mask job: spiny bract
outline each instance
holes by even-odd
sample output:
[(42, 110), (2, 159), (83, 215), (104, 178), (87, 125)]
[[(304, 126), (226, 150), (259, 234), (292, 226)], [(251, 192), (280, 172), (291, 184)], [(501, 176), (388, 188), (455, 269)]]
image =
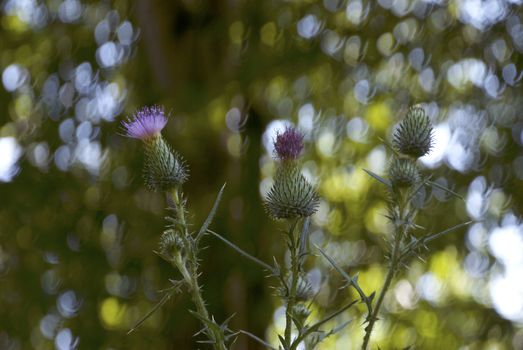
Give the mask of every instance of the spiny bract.
[(275, 177), (275, 181), (266, 198), (265, 203), (265, 207), (269, 215), (276, 219), (286, 219), (309, 216), (315, 213), (319, 202), (319, 198), (315, 189), (305, 178), (301, 173), (299, 168), (294, 164), (287, 164), (279, 167)]
[(393, 141), (395, 147), (402, 154), (418, 158), (427, 154), (432, 149), (433, 128), (429, 118), (425, 113), (424, 109), (421, 106), (417, 105), (410, 108), (406, 116), (399, 125), (394, 134)]
[(419, 171), (415, 162), (409, 159), (396, 158), (392, 160), (389, 170), (389, 178), (393, 186), (393, 187), (400, 188), (409, 187), (419, 182), (420, 180), (420, 176)]

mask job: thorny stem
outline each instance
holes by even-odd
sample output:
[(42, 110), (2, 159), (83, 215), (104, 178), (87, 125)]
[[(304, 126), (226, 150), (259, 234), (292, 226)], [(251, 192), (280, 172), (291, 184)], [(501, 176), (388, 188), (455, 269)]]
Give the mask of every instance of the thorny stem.
[[(201, 293), (201, 288), (198, 281), (197, 247), (193, 243), (189, 236), (188, 226), (185, 220), (185, 206), (178, 189), (174, 189), (171, 194), (175, 207), (177, 218), (184, 231), (183, 239), (189, 244), (185, 244), (187, 251), (187, 255), (190, 262), (188, 267), (184, 258), (178, 253), (171, 263), (178, 268), (190, 290), (192, 299), (196, 307), (197, 313), (201, 319), (213, 322), (210, 316)], [(208, 330), (206, 333), (210, 339), (215, 350), (226, 350), (224, 333), (214, 327), (210, 327), (204, 323), (203, 327)]]
[(287, 349), (291, 347), (292, 341), (292, 311), (296, 303), (296, 295), (298, 280), (300, 265), (299, 267), (298, 246), (294, 232), (298, 222), (296, 222), (290, 226), (288, 234), (291, 263), (290, 269), (291, 275), (291, 283), (288, 295), (286, 309), (286, 318), (285, 337), (284, 337)]
[(408, 228), (403, 219), (408, 215), (404, 212), (405, 206), (400, 198), (400, 203), (396, 203), (399, 210), (399, 222), (395, 223), (394, 242), (389, 268), (383, 285), (370, 318), (369, 323), (365, 329), (365, 334), (361, 350), (367, 350), (375, 323), (378, 319), (379, 312), (384, 300), (384, 298), (392, 282), (394, 276), (399, 266), (401, 251), (401, 244), (404, 237), (406, 236)]

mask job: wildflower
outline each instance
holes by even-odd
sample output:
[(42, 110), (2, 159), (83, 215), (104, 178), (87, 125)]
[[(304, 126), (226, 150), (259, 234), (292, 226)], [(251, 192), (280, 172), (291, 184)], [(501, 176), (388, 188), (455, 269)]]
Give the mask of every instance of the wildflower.
[(417, 166), (413, 160), (401, 158), (397, 158), (392, 161), (389, 170), (389, 177), (393, 187), (398, 188), (403, 188), (412, 186), (420, 181), (420, 175)]
[(283, 133), (278, 133), (275, 140), (274, 145), (275, 152), (278, 159), (283, 161), (290, 160), (295, 160), (299, 157), (301, 152), (303, 149), (303, 135), (293, 127), (287, 127)]
[(433, 133), (433, 128), (431, 123), (423, 108), (416, 104), (409, 109), (406, 116), (399, 125), (394, 135), (393, 142), (397, 150), (402, 154), (418, 158), (427, 154), (432, 149)]
[(135, 113), (132, 118), (128, 118), (128, 120), (122, 122), (122, 126), (124, 127), (127, 137), (139, 139), (145, 141), (159, 135), (167, 123), (167, 119), (165, 116), (163, 107), (154, 106), (152, 107), (145, 107)]
[(145, 156), (145, 162), (143, 175), (146, 186), (152, 191), (166, 191), (171, 189), (176, 186), (181, 185), (187, 178), (187, 171), (184, 163), (181, 157), (166, 143), (161, 134), (162, 129), (166, 126), (167, 120), (162, 107), (145, 107), (134, 114), (133, 118), (129, 118), (125, 121), (122, 124), (128, 137), (139, 139), (144, 142)]

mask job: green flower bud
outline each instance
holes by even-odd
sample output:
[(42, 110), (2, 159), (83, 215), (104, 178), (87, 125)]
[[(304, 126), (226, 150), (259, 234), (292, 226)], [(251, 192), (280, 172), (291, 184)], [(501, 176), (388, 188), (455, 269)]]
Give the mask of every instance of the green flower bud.
[(147, 187), (152, 191), (167, 191), (178, 185), (181, 185), (187, 178), (187, 171), (183, 161), (179, 155), (173, 151), (160, 134), (158, 134), (144, 141), (145, 151), (144, 180)]
[(415, 162), (409, 159), (399, 158), (395, 158), (392, 162), (389, 169), (389, 177), (393, 187), (396, 188), (404, 188), (412, 186), (420, 181), (420, 175), (417, 166)]
[(400, 153), (417, 158), (425, 155), (432, 149), (433, 135), (433, 128), (431, 123), (423, 108), (418, 105), (410, 107), (405, 118), (401, 122), (395, 132), (393, 138), (394, 145)]
[(310, 315), (310, 311), (309, 310), (304, 304), (300, 303), (293, 306), (292, 313), (295, 319), (302, 324), (304, 324), (307, 319)]
[(171, 230), (167, 230), (161, 235), (159, 243), (159, 252), (164, 256), (172, 257), (177, 253), (183, 251), (184, 246), (183, 241), (179, 235), (175, 231)]
[[(313, 296), (313, 292), (312, 287), (308, 280), (300, 276), (298, 279), (296, 287), (296, 301), (304, 302), (310, 300)], [(283, 298), (286, 299), (289, 297), (287, 288), (281, 286), (278, 290), (278, 295)], [(289, 276), (287, 279), (287, 285), (290, 289), (291, 283), (291, 279)]]
[(304, 177), (295, 163), (291, 161), (282, 163), (279, 167), (275, 176), (274, 183), (267, 196), (265, 202), (265, 207), (268, 213), (272, 218), (279, 219), (288, 219), (300, 217), (307, 217), (315, 213), (319, 202), (319, 198), (315, 189)]

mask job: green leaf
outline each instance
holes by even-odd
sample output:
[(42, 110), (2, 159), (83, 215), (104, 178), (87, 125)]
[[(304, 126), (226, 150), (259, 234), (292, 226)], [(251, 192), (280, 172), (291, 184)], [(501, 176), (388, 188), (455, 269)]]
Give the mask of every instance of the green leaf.
[(358, 283), (358, 274), (354, 277), (349, 276), (342, 268), (337, 265), (333, 259), (326, 254), (320, 247), (316, 245), (316, 247), (324, 258), (329, 262), (334, 269), (338, 271), (346, 281), (350, 285), (357, 291), (360, 296), (361, 301), (365, 303), (367, 308), (368, 314), (367, 318), (369, 318), (372, 313), (372, 300), (375, 294), (375, 291), (369, 296), (366, 295), (361, 288)]
[(172, 290), (164, 295), (161, 300), (134, 325), (127, 333), (127, 335), (131, 334), (133, 332), (137, 329), (151, 316), (170, 299), (175, 292), (174, 288), (173, 290)]
[(385, 185), (389, 188), (392, 189), (392, 185), (390, 181), (381, 177), (373, 172), (369, 170), (365, 169), (363, 169), (366, 173), (378, 181)]
[(211, 230), (207, 230), (207, 232), (219, 239), (230, 247), (237, 251), (240, 254), (247, 258), (263, 267), (263, 268), (275, 273), (275, 268), (255, 257), (246, 252), (234, 244), (217, 233)]
[(221, 200), (224, 189), (225, 189), (226, 183), (224, 183), (219, 192), (216, 198), (213, 206), (210, 212), (209, 213), (207, 218), (201, 227), (196, 238), (196, 243), (207, 231), (207, 230), (211, 223), (216, 213), (219, 204)]
[(318, 329), (323, 325), (329, 321), (342, 313), (354, 305), (357, 301), (358, 300), (356, 300), (345, 306), (318, 322), (308, 328), (294, 340), (292, 344), (290, 349), (292, 350), (296, 349), (299, 344), (309, 335), (320, 330)]
[(462, 200), (464, 200), (464, 198), (459, 194), (451, 190), (446, 187), (439, 184), (439, 183), (428, 180), (425, 180), (425, 183), (442, 190)]
[(269, 349), (274, 350), (278, 350), (272, 346), (271, 345), (255, 335), (249, 332), (243, 330), (239, 330), (240, 331), (237, 333), (241, 333), (250, 337), (264, 346)]

